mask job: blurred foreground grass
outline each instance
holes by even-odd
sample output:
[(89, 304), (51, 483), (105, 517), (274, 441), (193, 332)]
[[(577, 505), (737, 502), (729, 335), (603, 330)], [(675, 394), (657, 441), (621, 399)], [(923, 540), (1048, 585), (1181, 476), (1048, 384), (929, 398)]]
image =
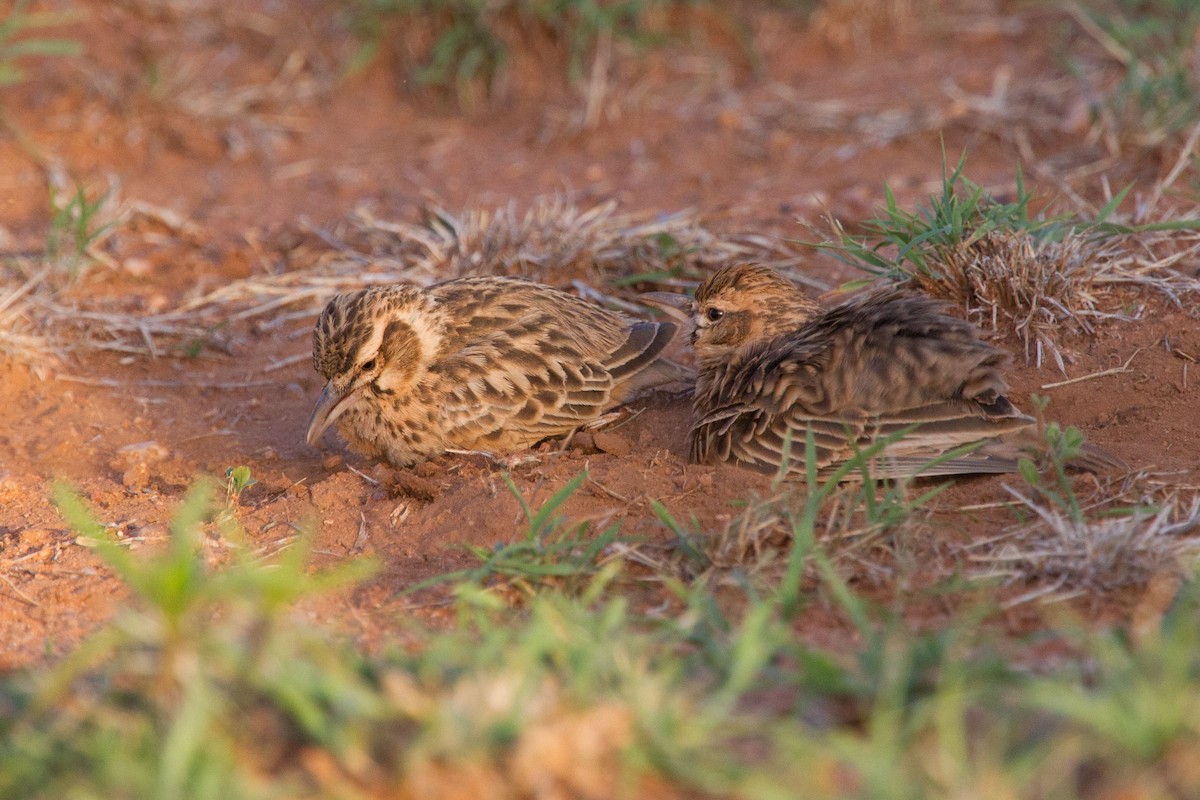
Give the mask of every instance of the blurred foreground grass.
[[(374, 657), (294, 616), (294, 602), (368, 578), (372, 564), (355, 560), (323, 572), (310, 569), (305, 536), (270, 558), (247, 546), (229, 508), (201, 483), (178, 510), (168, 546), (155, 556), (134, 555), (121, 546), (69, 490), (56, 492), (64, 516), (128, 585), (134, 600), (109, 624), (54, 666), (5, 676), (0, 681), (0, 798), (492, 797), (828, 797), (835, 798), (1200, 797), (1200, 592), (1194, 580), (1182, 583), (1170, 609), (1134, 640), (1117, 630), (1089, 633), (1067, 626), (1051, 635), (1058, 657), (1026, 668), (980, 630), (987, 608), (966, 608), (941, 629), (923, 631), (856, 596), (813, 541), (800, 538), (825, 590), (854, 628), (837, 653), (804, 643), (792, 629), (807, 603), (789, 601), (788, 592), (746, 588), (734, 604), (704, 582), (668, 582), (674, 610), (647, 618), (622, 596), (622, 568), (610, 561), (572, 592), (545, 585), (514, 609), (494, 584), (462, 583), (452, 592), (458, 623), (449, 631), (413, 627), (408, 646)], [(204, 536), (222, 536), (233, 548), (219, 565), (205, 557)]]

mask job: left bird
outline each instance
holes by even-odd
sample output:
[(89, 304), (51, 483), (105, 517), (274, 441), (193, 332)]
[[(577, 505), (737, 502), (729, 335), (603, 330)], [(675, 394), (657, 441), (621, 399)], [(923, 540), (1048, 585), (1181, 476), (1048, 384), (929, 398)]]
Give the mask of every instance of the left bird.
[(313, 364), (327, 381), (313, 411), (306, 440), (315, 446), (326, 429), (334, 423), (353, 451), (403, 467), (428, 459), (449, 449), (506, 452), (526, 448), (542, 440), (565, 435), (650, 388), (689, 378), (692, 372), (662, 356), (678, 330), (674, 323), (641, 321), (605, 309), (553, 287), (514, 277), (479, 277), (454, 280), (424, 288), (407, 285), (373, 287), (334, 297), (323, 310), (313, 330)]

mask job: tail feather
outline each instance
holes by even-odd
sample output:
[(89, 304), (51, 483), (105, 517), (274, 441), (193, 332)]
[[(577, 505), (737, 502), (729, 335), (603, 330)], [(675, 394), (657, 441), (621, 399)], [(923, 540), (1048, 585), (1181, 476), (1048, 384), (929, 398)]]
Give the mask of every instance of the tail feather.
[(1100, 446), (1085, 442), (1078, 454), (1068, 461), (1067, 466), (1073, 470), (1090, 472), (1129, 471), (1129, 465), (1124, 460)]

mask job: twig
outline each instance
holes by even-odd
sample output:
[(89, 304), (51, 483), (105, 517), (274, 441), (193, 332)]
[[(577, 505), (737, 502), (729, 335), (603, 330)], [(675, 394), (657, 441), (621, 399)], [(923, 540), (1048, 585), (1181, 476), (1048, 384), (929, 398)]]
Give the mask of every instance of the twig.
[(44, 280), (50, 271), (50, 267), (46, 267), (31, 277), (23, 284), (11, 293), (0, 302), (0, 312), (4, 311), (15, 302)]
[(589, 474), (586, 481), (600, 490), (605, 494), (628, 505), (632, 505), (633, 501), (629, 498), (622, 495), (609, 488), (593, 478)]
[(362, 551), (368, 543), (369, 537), (369, 533), (367, 524), (364, 513), (360, 511), (360, 526), (354, 543), (351, 548), (351, 553), (357, 553)]
[[(1061, 575), (1058, 580), (1051, 584), (1034, 589), (1002, 603), (1001, 608), (1008, 610), (1025, 603), (1054, 593), (1064, 585), (1067, 579), (1067, 575)], [(1059, 601), (1066, 597), (1058, 597)]]
[(1146, 204), (1147, 213), (1156, 207), (1166, 189), (1170, 187), (1186, 167), (1192, 164), (1191, 155), (1200, 137), (1200, 121), (1192, 129), (1172, 169), (1164, 179), (1156, 184), (1150, 198)]
[(186, 443), (204, 438), (215, 436), (234, 436), (238, 435), (238, 431), (226, 428), (199, 434), (179, 440), (178, 444)]
[(0, 574), (0, 580), (7, 584), (19, 600), (34, 607), (39, 607), (40, 604), (21, 591), (6, 575)]
[(347, 469), (362, 478), (362, 479), (375, 486), (379, 486), (382, 484), (378, 480), (369, 476), (352, 466), (353, 465), (346, 464)]
[(267, 373), (311, 359), (311, 354), (306, 352), (286, 357), (277, 361), (273, 361), (263, 368), (262, 372)]
[(1039, 388), (1044, 389), (1051, 389), (1082, 382), (1096, 378), (1119, 374), (1130, 372), (1129, 366), (1136, 355), (1140, 352), (1142, 348), (1138, 348), (1127, 360), (1121, 367), (1112, 368), (1082, 376), (1058, 382), (1044, 384)]
[(62, 374), (55, 377), (60, 380), (94, 386), (101, 386), (109, 388), (120, 388), (131, 385), (154, 388), (176, 388), (230, 390), (255, 388), (278, 385), (276, 381), (267, 380), (236, 382), (177, 381), (155, 379), (143, 379), (135, 381), (124, 382), (113, 379), (88, 377)]
[(1020, 504), (1016, 501), (997, 501), (960, 506), (956, 509), (961, 512), (968, 511), (988, 510), (993, 509), (1011, 507)]

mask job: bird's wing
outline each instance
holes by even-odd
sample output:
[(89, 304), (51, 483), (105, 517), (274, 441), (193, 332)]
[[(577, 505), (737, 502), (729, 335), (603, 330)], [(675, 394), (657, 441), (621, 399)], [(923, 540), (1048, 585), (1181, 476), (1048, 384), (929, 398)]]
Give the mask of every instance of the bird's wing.
[(620, 346), (604, 357), (601, 363), (612, 379), (612, 406), (628, 401), (642, 390), (678, 381), (694, 381), (695, 372), (664, 357), (664, 352), (676, 336), (678, 328), (673, 322), (636, 322), (631, 325), (626, 339)]
[(557, 318), (542, 311), (532, 310), (476, 338), (437, 365), (446, 382), (448, 401), (443, 411), (450, 440), (472, 447), (506, 449), (527, 446), (546, 438), (563, 435), (594, 419), (625, 400), (675, 335), (674, 324), (642, 322), (630, 324), (619, 343), (596, 356), (597, 345), (612, 338), (610, 330), (589, 340), (586, 324), (566, 332)]
[(657, 360), (662, 352), (672, 342), (678, 327), (672, 322), (636, 322), (629, 327), (627, 339), (604, 358), (602, 365), (615, 383), (628, 380)]
[(799, 403), (776, 411), (761, 403), (742, 403), (715, 409), (697, 422), (691, 433), (692, 460), (702, 462), (728, 461), (769, 473), (778, 470), (786, 458), (791, 473), (800, 477), (805, 471), (806, 434), (813, 434), (815, 468), (826, 475), (882, 438), (896, 437), (871, 461), (871, 474), (877, 477), (899, 477), (919, 473), (924, 476), (1014, 471), (1017, 459), (979, 451), (939, 460), (947, 451), (1027, 427), (1035, 422), (1009, 406), (1004, 412), (990, 415), (978, 405), (959, 401), (938, 403), (877, 416), (848, 412), (835, 417), (810, 414)]

